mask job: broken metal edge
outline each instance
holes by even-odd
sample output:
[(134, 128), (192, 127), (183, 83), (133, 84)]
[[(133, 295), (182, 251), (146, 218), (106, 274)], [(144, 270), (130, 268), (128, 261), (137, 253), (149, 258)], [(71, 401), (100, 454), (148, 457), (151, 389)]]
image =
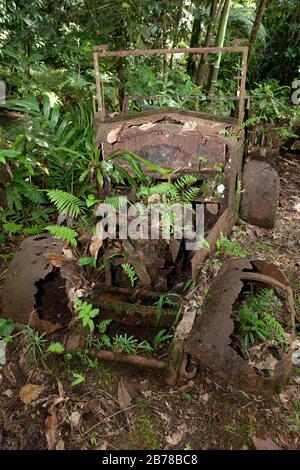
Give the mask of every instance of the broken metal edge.
[[(293, 341), (295, 337), (295, 310), (292, 290), (282, 272), (277, 269), (273, 264), (261, 260), (257, 261), (250, 261), (232, 259), (223, 269), (213, 281), (210, 290), (212, 297), (206, 301), (202, 315), (197, 319), (186, 344), (185, 352), (191, 356), (201, 366), (205, 366), (227, 383), (245, 391), (270, 395), (276, 393), (279, 387), (286, 384), (292, 369)], [(232, 307), (242, 290), (245, 280), (257, 282), (272, 286), (280, 290), (285, 297), (290, 310), (291, 328), (291, 340), (289, 349), (276, 364), (273, 377), (266, 377), (258, 374), (255, 368), (246, 362), (231, 346), (231, 337), (234, 327), (232, 317)], [(230, 290), (230, 285), (227, 281), (231, 278), (234, 288)], [(223, 283), (223, 291), (219, 289)]]

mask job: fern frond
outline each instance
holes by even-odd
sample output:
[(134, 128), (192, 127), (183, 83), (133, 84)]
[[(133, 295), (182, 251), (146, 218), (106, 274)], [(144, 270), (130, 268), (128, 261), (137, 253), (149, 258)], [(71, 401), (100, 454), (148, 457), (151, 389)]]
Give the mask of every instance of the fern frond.
[(181, 177), (178, 180), (173, 183), (176, 189), (179, 190), (183, 190), (184, 188), (189, 187), (196, 183), (197, 182), (197, 178), (193, 175), (185, 175)]
[(127, 275), (129, 279), (132, 286), (133, 287), (138, 278), (137, 278), (135, 270), (133, 266), (128, 263), (125, 263), (121, 265), (121, 266), (123, 270)]
[(104, 201), (103, 202), (110, 205), (117, 210), (125, 208), (127, 206), (128, 202), (127, 198), (120, 196), (114, 196), (112, 197), (106, 197)]
[(78, 217), (82, 212), (84, 205), (82, 201), (74, 195), (58, 189), (54, 189), (49, 191), (48, 189), (47, 194), (50, 200), (54, 205), (58, 211), (58, 212), (63, 213), (73, 218)]
[(170, 196), (174, 198), (176, 198), (179, 196), (176, 187), (171, 183), (165, 182), (163, 182), (156, 185), (149, 187), (144, 187), (142, 186), (137, 193), (138, 197), (148, 197), (155, 194), (162, 195)]
[(29, 235), (37, 235), (43, 232), (45, 228), (45, 225), (43, 224), (35, 224), (31, 226), (24, 229), (23, 232)]
[(197, 187), (191, 187), (187, 189), (183, 195), (184, 202), (189, 203), (193, 201), (200, 193), (201, 192), (201, 188)]
[(77, 242), (76, 238), (79, 234), (74, 230), (70, 228), (65, 226), (54, 225), (50, 225), (44, 228), (46, 230), (51, 233), (54, 237), (59, 238), (63, 240), (68, 242), (71, 246), (75, 247), (77, 246)]

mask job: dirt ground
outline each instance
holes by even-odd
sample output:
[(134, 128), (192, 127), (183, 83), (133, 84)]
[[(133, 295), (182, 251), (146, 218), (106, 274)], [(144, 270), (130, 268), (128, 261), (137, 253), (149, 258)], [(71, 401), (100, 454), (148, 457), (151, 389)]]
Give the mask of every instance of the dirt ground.
[[(156, 372), (145, 372), (126, 366), (110, 365), (106, 363), (84, 365), (82, 361), (65, 362), (58, 356), (49, 366), (56, 374), (48, 372), (42, 365), (29, 369), (24, 354), (16, 341), (9, 349), (8, 360), (5, 367), (0, 368), (0, 449), (116, 449), (254, 449), (253, 438), (269, 438), (282, 449), (300, 449), (300, 367), (295, 368), (288, 386), (277, 395), (269, 398), (236, 390), (219, 381), (208, 371), (200, 369), (195, 379), (180, 387), (167, 387)], [(286, 155), (278, 158), (278, 168), (281, 179), (281, 194), (276, 226), (274, 230), (264, 230), (242, 223), (234, 228), (233, 235), (247, 250), (250, 256), (260, 256), (275, 263), (287, 276), (294, 290), (298, 314), (300, 310), (300, 157)], [(71, 387), (74, 372), (86, 375), (86, 380), (75, 387)], [(7, 264), (0, 269), (0, 289), (2, 289)], [(121, 411), (120, 404), (126, 409)]]

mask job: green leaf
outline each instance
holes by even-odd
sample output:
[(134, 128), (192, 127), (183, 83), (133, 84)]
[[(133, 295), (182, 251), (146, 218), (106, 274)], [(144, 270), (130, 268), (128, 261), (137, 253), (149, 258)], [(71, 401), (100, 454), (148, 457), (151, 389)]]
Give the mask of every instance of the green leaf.
[(71, 384), (71, 387), (77, 386), (78, 385), (85, 381), (86, 379), (85, 375), (81, 375), (83, 374), (73, 372), (73, 374), (72, 374), (75, 379)]
[(173, 336), (174, 335), (165, 334), (167, 330), (165, 329), (161, 329), (156, 335), (153, 341), (154, 348), (155, 347), (156, 347), (163, 342), (169, 340), (167, 339), (171, 339)]
[(8, 221), (4, 223), (3, 224), (3, 229), (11, 234), (15, 234), (23, 230), (23, 225), (22, 224), (18, 224), (12, 221)]
[(78, 234), (75, 230), (71, 229), (68, 227), (56, 225), (49, 225), (51, 226), (46, 226), (44, 230), (49, 232), (55, 237), (60, 238), (63, 240), (68, 242), (71, 246), (75, 247), (77, 246), (77, 242), (76, 238)]
[(64, 352), (64, 348), (60, 342), (54, 342), (47, 348), (47, 352), (52, 353), (60, 354)]
[(0, 336), (3, 337), (9, 336), (15, 330), (16, 326), (15, 322), (11, 319), (1, 318), (0, 316)]

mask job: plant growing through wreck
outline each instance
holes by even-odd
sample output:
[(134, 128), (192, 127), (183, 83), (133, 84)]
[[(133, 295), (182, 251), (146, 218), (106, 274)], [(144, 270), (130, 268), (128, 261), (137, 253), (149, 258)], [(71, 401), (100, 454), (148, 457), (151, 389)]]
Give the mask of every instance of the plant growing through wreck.
[(70, 228), (65, 226), (55, 225), (49, 225), (45, 227), (45, 230), (51, 233), (54, 237), (59, 238), (65, 241), (73, 247), (77, 247), (77, 242), (76, 237), (78, 236), (78, 232)]
[(243, 343), (246, 348), (250, 344), (254, 344), (257, 342), (272, 341), (276, 344), (283, 346), (287, 345), (287, 340), (284, 328), (276, 317), (278, 317), (283, 308), (283, 304), (274, 291), (274, 289), (264, 288), (256, 295), (252, 293), (248, 294), (247, 300), (240, 307), (236, 313), (240, 322), (240, 330), (244, 335)]
[(134, 287), (135, 283), (136, 282), (138, 278), (135, 271), (134, 267), (128, 263), (125, 263), (121, 265), (121, 266), (123, 270), (126, 274), (130, 282), (132, 287)]
[(11, 335), (14, 331), (16, 327), (16, 326), (15, 322), (11, 319), (3, 318), (0, 317), (0, 340), (2, 340), (6, 343), (10, 342), (12, 338)]
[(98, 316), (99, 314), (99, 309), (97, 308), (93, 308), (92, 304), (86, 301), (82, 301), (81, 299), (77, 298), (76, 297), (73, 303), (73, 304), (79, 320), (82, 322), (82, 326), (84, 327), (88, 326), (91, 332), (95, 331), (95, 327), (94, 318)]
[(28, 352), (30, 353), (33, 363), (36, 364), (39, 357), (44, 361), (45, 355), (44, 350), (46, 342), (45, 333), (40, 335), (36, 330), (27, 325), (24, 329), (25, 345), (26, 343), (25, 349), (25, 353)]
[(216, 240), (216, 255), (219, 256), (223, 253), (224, 253), (230, 256), (236, 256), (242, 258), (246, 258), (247, 254), (247, 253), (243, 247), (239, 244), (239, 242), (231, 240), (230, 239), (226, 237), (221, 233), (220, 238)]

